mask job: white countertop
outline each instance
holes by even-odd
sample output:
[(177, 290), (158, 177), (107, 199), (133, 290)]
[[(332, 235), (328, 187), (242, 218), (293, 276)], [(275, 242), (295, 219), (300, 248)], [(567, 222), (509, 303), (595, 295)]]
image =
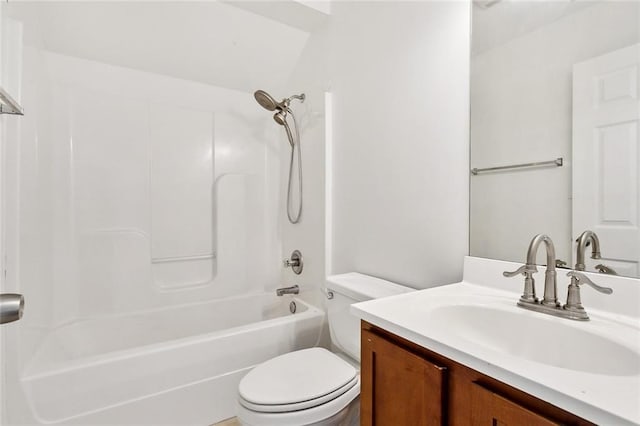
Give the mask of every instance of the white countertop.
[[(501, 271), (516, 269), (519, 265), (514, 263), (467, 257), (465, 261), (465, 276), (463, 282), (355, 304), (351, 308), (353, 313), (364, 320), (406, 339), (593, 422), (604, 425), (640, 425), (640, 357), (633, 374), (618, 374), (614, 364), (604, 369), (599, 374), (554, 366), (509, 354), (483, 342), (479, 343), (457, 332), (457, 328), (441, 321), (431, 321), (429, 312), (441, 306), (473, 304), (478, 305), (486, 304), (508, 313), (529, 316), (536, 321), (541, 320), (545, 326), (572, 327), (580, 328), (580, 332), (593, 333), (606, 336), (608, 340), (636, 352), (640, 352), (640, 320), (638, 313), (640, 302), (640, 280), (591, 274), (592, 279), (599, 284), (612, 287), (615, 292), (610, 296), (598, 294), (590, 288), (582, 288), (584, 306), (592, 319), (587, 322), (577, 322), (515, 307), (523, 286), (522, 278), (504, 279)], [(518, 330), (519, 333), (530, 333), (537, 345), (548, 345), (548, 351), (571, 351), (571, 339), (545, 341), (536, 330)], [(558, 270), (558, 295), (561, 300), (565, 299), (567, 278)], [(538, 279), (537, 292), (541, 295), (543, 279)], [(616, 363), (616, 359), (601, 359), (602, 364)], [(539, 268), (538, 277), (544, 277), (544, 268)], [(477, 327), (483, 327), (482, 321), (478, 321)], [(608, 308), (616, 308), (614, 314)]]

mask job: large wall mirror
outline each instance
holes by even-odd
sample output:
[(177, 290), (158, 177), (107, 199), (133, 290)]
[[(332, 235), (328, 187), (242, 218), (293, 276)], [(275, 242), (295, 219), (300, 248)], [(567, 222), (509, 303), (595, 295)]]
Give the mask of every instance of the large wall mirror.
[[(472, 24), (471, 93), (471, 173), (470, 255), (523, 263), (529, 242), (538, 233), (548, 234), (555, 243), (557, 258), (571, 268), (576, 262), (576, 239), (585, 230), (595, 231), (600, 241), (601, 259), (591, 260), (587, 249), (587, 269), (627, 276), (640, 277), (640, 108), (639, 104), (640, 50), (640, 1), (550, 1), (474, 0)], [(545, 264), (544, 254), (541, 248), (538, 259)]]

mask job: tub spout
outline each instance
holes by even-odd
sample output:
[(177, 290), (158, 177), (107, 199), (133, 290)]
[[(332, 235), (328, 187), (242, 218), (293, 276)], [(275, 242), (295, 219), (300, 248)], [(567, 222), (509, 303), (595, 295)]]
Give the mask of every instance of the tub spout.
[(290, 287), (285, 287), (276, 289), (276, 292), (277, 296), (282, 296), (285, 294), (299, 294), (299, 286), (295, 285)]

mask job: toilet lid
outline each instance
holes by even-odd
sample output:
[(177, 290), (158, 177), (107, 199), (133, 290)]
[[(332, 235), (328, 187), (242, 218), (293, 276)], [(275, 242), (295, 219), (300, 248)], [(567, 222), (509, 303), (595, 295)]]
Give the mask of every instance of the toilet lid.
[[(239, 403), (247, 409), (263, 413), (287, 413), (295, 411), (305, 410), (323, 405), (341, 398), (346, 394), (348, 394), (351, 389), (355, 387), (359, 389), (360, 383), (359, 378), (357, 375), (354, 379), (341, 388), (315, 399), (295, 403), (285, 404), (272, 404), (266, 405), (254, 404), (243, 399), (244, 398), (239, 398)], [(345, 406), (352, 400), (347, 399)]]
[(239, 385), (239, 391), (240, 397), (251, 404), (260, 406), (294, 404), (317, 399), (332, 393), (340, 395), (337, 391), (348, 384), (352, 384), (357, 375), (356, 369), (345, 361), (327, 350), (322, 348), (312, 348), (288, 353), (277, 357), (258, 365), (243, 378)]

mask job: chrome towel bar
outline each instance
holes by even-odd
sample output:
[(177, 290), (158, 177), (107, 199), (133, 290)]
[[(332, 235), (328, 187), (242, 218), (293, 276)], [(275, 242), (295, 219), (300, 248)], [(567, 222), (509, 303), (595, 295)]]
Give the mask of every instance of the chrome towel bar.
[(538, 162), (526, 163), (511, 165), (501, 166), (486, 168), (471, 168), (471, 173), (476, 176), (478, 173), (502, 170), (514, 169), (523, 168), (538, 167), (555, 166), (559, 167), (563, 166), (563, 158), (559, 157), (554, 160)]

